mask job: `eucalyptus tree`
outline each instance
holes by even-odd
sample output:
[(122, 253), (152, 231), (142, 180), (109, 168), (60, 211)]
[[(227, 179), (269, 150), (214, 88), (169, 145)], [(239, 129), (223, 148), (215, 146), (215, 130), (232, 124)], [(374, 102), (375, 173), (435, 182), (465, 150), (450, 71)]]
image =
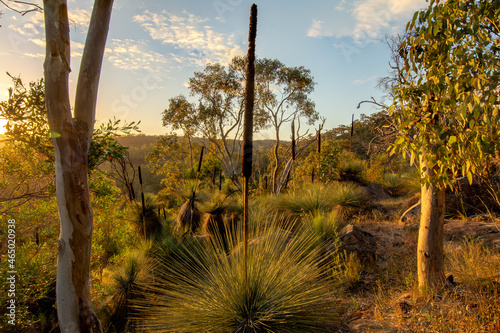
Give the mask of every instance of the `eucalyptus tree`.
[[(235, 57), (227, 67), (217, 64), (208, 64), (202, 72), (195, 72), (193, 77), (189, 79), (189, 87), (190, 95), (198, 98), (197, 102), (190, 102), (183, 94), (169, 100), (169, 107), (163, 111), (163, 126), (170, 126), (172, 130), (180, 130), (190, 143), (194, 136), (200, 136), (209, 142), (209, 149), (219, 156), (224, 166), (225, 172), (237, 185), (241, 186), (236, 177), (239, 165), (235, 162), (241, 158), (241, 144), (244, 108), (244, 84), (246, 76), (246, 57)], [(278, 182), (280, 168), (286, 159), (280, 152), (282, 125), (294, 119), (312, 124), (318, 119), (318, 114), (314, 108), (314, 104), (309, 98), (309, 94), (313, 91), (315, 83), (309, 70), (302, 67), (286, 67), (281, 61), (265, 59), (255, 59), (255, 89), (254, 132), (270, 127), (274, 129), (276, 141), (274, 156), (275, 163), (273, 181), (275, 190)], [(297, 131), (301, 130), (299, 125)]]
[(239, 140), (242, 134), (243, 102), (243, 93), (240, 75), (232, 67), (226, 68), (219, 64), (208, 64), (202, 72), (195, 72), (193, 77), (189, 79), (189, 85), (190, 95), (198, 97), (198, 103), (190, 102), (185, 96), (180, 95), (169, 100), (169, 107), (163, 111), (163, 126), (171, 126), (172, 130), (181, 130), (191, 146), (192, 138), (199, 135), (208, 142), (207, 148), (218, 156), (224, 165), (225, 173), (239, 185), (236, 177), (239, 157), (241, 153)]
[(56, 192), (61, 228), (58, 249), (57, 282), (56, 286), (58, 318), (61, 332), (102, 332), (102, 328), (93, 308), (90, 291), (90, 264), (93, 226), (93, 217), (89, 194), (88, 179), (88, 156), (93, 132), (99, 79), (113, 4), (113, 0), (95, 0), (80, 67), (78, 78), (73, 112), (71, 107), (69, 88), (70, 58), (70, 42), (67, 0), (45, 0), (43, 4), (45, 27), (46, 51), (44, 66), (45, 88), (45, 96), (49, 125), (53, 141), (55, 153)]
[[(275, 143), (273, 154), (274, 162), (271, 184), (273, 193), (279, 192), (282, 187), (280, 179), (286, 178), (287, 167), (280, 177), (279, 173), (284, 163), (290, 160), (289, 154), (281, 152), (280, 147), (282, 140), (282, 132), (284, 124), (296, 120), (296, 137), (298, 141), (304, 137), (305, 133), (300, 134), (301, 124), (313, 125), (319, 118), (319, 114), (315, 109), (315, 105), (309, 96), (314, 90), (315, 83), (310, 71), (302, 66), (294, 67), (288, 67), (278, 60), (264, 58), (255, 60), (255, 91), (256, 97), (255, 112), (263, 116), (265, 120), (265, 127), (271, 127), (274, 133)], [(235, 58), (232, 65), (239, 69), (244, 67), (244, 58)]]
[(399, 130), (394, 149), (401, 151), (409, 157), (412, 163), (418, 161), (420, 166), (422, 182), (421, 192), (422, 208), (420, 223), (417, 259), (418, 263), (418, 282), (421, 287), (443, 286), (444, 281), (443, 246), (443, 232), (445, 205), (445, 187), (452, 186), (455, 175), (463, 174), (471, 182), (475, 173), (481, 171), (481, 165), (487, 164), (498, 150), (496, 143), (500, 136), (499, 95), (500, 70), (499, 53), (500, 49), (499, 36), (500, 2), (489, 0), (483, 1), (453, 0), (447, 1), (431, 0), (428, 9), (416, 13), (406, 27), (406, 36), (399, 46), (398, 53), (402, 60), (395, 92), (395, 99), (391, 111)]

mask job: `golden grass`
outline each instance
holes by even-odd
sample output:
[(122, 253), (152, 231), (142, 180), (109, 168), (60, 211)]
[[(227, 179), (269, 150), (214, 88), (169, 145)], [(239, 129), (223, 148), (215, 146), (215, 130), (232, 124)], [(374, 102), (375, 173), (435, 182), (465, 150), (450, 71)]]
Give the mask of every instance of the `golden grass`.
[(416, 251), (417, 231), (389, 221), (364, 225), (368, 230), (373, 232), (379, 238), (379, 252), (383, 254), (379, 259), (379, 266), (375, 272), (368, 272), (377, 276), (370, 291), (350, 294), (356, 300), (356, 304), (364, 304), (364, 307), (352, 307), (351, 317), (360, 317), (379, 324), (386, 328), (403, 332), (500, 332), (500, 253), (475, 242), (452, 242), (445, 245), (446, 276), (453, 275), (454, 285), (449, 285), (442, 291), (423, 295), (418, 292), (416, 277)]

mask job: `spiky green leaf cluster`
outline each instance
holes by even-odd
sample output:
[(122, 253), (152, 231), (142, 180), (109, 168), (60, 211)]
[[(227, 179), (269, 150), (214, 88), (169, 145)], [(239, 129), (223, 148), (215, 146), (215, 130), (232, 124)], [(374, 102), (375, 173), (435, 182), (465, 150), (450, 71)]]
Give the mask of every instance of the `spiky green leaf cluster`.
[(173, 255), (164, 256), (157, 264), (156, 283), (145, 296), (146, 301), (137, 304), (146, 318), (141, 319), (146, 330), (152, 332), (322, 332), (334, 326), (338, 319), (339, 310), (335, 300), (334, 287), (328, 279), (322, 266), (324, 260), (320, 255), (315, 235), (306, 233), (295, 236), (275, 223), (267, 226), (257, 234), (253, 234), (249, 246), (248, 281), (244, 278), (244, 253), (241, 243), (243, 234), (241, 229), (232, 240), (228, 256), (222, 244), (198, 242), (182, 247)]

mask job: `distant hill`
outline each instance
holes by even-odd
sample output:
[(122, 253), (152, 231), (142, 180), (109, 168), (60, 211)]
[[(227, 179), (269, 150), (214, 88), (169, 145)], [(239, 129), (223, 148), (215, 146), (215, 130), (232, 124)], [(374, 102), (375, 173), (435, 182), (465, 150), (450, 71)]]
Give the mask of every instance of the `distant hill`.
[(152, 135), (140, 134), (138, 135), (131, 135), (121, 136), (116, 138), (119, 143), (130, 148), (131, 147), (139, 147), (145, 145), (151, 145), (155, 143), (158, 139), (160, 136), (156, 135)]
[[(149, 146), (151, 149), (156, 142), (161, 136), (159, 135), (152, 135), (140, 134), (138, 135), (129, 135), (117, 137), (117, 141), (121, 144), (127, 147), (131, 150), (137, 151), (146, 150)], [(257, 149), (263, 149), (270, 148), (274, 146), (275, 141), (271, 139), (266, 139), (264, 140), (254, 140), (254, 147)], [(194, 138), (194, 141), (198, 142), (202, 139), (198, 138)], [(281, 140), (282, 143), (287, 143), (286, 139), (285, 141)], [(151, 150), (147, 151), (148, 154)]]

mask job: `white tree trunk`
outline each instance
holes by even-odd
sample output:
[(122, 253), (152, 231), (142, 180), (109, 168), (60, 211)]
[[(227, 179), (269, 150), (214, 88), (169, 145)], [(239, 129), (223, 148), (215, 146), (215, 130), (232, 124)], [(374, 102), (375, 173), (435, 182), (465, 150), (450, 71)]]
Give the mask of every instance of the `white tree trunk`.
[(46, 57), (44, 65), (46, 102), (50, 129), (52, 134), (55, 151), (56, 192), (61, 229), (58, 247), (58, 261), (56, 290), (58, 315), (61, 332), (102, 332), (101, 325), (93, 309), (90, 292), (90, 264), (93, 226), (93, 219), (88, 186), (88, 155), (94, 124), (98, 84), (113, 1), (109, 0), (96, 0), (93, 11), (81, 64), (75, 101), (75, 116), (72, 115), (69, 99), (70, 46), (67, 6), (66, 0), (44, 0), (44, 7), (46, 38)]
[[(445, 203), (445, 190), (431, 183), (429, 185), (423, 184), (421, 188), (421, 212), (417, 253), (418, 281), (419, 288), (434, 288), (443, 286), (445, 281), (444, 264), (444, 225)], [(425, 156), (420, 156), (420, 166), (422, 177), (428, 176), (431, 181), (435, 174), (428, 166)]]

